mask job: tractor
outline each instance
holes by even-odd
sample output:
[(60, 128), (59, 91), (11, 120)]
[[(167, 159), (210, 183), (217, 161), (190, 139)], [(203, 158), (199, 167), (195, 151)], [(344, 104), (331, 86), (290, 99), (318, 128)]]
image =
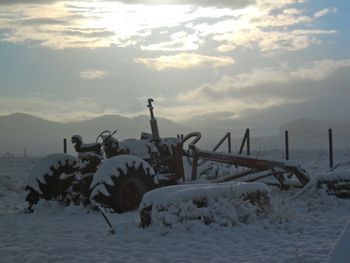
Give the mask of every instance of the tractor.
[(29, 175), (29, 182), (26, 188), (28, 192), (26, 200), (29, 204), (29, 211), (33, 211), (33, 206), (41, 199), (56, 200), (63, 204), (88, 204), (92, 200), (119, 213), (134, 210), (140, 204), (143, 194), (154, 188), (167, 185), (176, 184), (183, 176), (182, 159), (182, 140), (176, 137), (172, 138), (160, 138), (157, 121), (154, 117), (152, 99), (148, 99), (148, 106), (151, 117), (150, 121), (152, 134), (143, 132), (140, 139), (128, 139), (120, 142), (113, 136), (117, 132), (103, 131), (97, 137), (95, 143), (84, 143), (81, 135), (72, 135), (71, 140), (78, 157), (63, 153), (50, 154), (42, 159), (34, 166)]
[[(29, 175), (29, 182), (26, 188), (28, 192), (26, 199), (29, 205), (28, 210), (32, 212), (34, 206), (40, 199), (55, 200), (66, 205), (73, 203), (86, 205), (92, 202), (109, 209), (113, 212), (122, 213), (136, 209), (139, 205), (144, 194), (152, 189), (171, 185), (188, 183), (185, 177), (183, 160), (187, 158), (190, 162), (191, 168), (191, 181), (197, 180), (199, 165), (209, 161), (248, 168), (242, 173), (233, 175), (223, 178), (216, 178), (216, 182), (230, 181), (239, 179), (248, 182), (257, 181), (272, 176), (280, 187), (285, 188), (292, 186), (303, 187), (310, 181), (309, 177), (304, 170), (292, 163), (280, 162), (272, 160), (264, 160), (221, 152), (202, 150), (195, 145), (201, 138), (201, 132), (193, 132), (185, 136), (179, 136), (167, 138), (161, 138), (152, 105), (153, 99), (148, 99), (148, 105), (150, 116), (151, 133), (141, 133), (140, 139), (129, 139), (119, 142), (115, 137), (116, 132), (104, 131), (98, 135), (95, 142), (86, 144), (80, 135), (71, 136), (71, 141), (77, 153), (77, 157), (63, 153), (52, 154), (45, 157), (35, 164)], [(183, 149), (186, 142), (188, 149)]]

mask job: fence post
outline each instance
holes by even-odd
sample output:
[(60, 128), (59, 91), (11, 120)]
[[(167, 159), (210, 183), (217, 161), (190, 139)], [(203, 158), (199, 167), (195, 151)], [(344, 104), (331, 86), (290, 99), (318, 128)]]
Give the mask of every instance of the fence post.
[(65, 137), (63, 140), (63, 147), (64, 153), (67, 153), (67, 141)]
[(246, 131), (247, 133), (247, 154), (249, 157), (250, 153), (250, 130), (248, 127)]
[(286, 130), (285, 133), (285, 159), (288, 160), (289, 160), (289, 137), (288, 130)]
[(328, 129), (329, 141), (329, 165), (331, 169), (333, 166), (333, 142), (332, 133), (332, 129)]

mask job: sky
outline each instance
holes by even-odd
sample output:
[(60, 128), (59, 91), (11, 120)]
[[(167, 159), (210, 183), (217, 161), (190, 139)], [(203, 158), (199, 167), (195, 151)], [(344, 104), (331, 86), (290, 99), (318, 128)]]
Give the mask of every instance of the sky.
[(350, 119), (349, 107), (350, 91), (350, 34), (350, 1), (344, 0), (215, 0), (191, 0), (105, 1), (91, 0), (87, 1), (23, 0), (0, 0), (0, 115), (23, 112), (51, 120), (66, 122), (87, 119), (107, 114), (117, 114), (130, 117), (147, 113), (147, 98), (153, 97), (156, 116), (163, 117), (190, 126), (227, 128), (241, 126), (276, 126), (300, 118), (312, 118), (322, 120), (337, 120)]

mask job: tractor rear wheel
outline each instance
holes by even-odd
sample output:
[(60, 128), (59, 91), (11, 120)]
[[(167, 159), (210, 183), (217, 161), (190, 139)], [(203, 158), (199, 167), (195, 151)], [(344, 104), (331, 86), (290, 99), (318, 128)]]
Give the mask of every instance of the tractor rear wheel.
[(74, 156), (66, 154), (52, 154), (45, 157), (35, 164), (28, 177), (29, 180), (27, 188), (29, 194), (26, 199), (29, 202), (34, 204), (41, 198), (48, 200), (52, 199), (56, 200), (66, 194), (69, 188), (72, 184), (75, 178), (75, 172), (76, 168), (74, 167), (77, 161), (77, 160)]
[(91, 184), (92, 188), (91, 198), (102, 205), (109, 208), (113, 209), (114, 212), (121, 213), (134, 210), (138, 207), (144, 194), (154, 188), (157, 182), (153, 168), (146, 162), (138, 157), (129, 155), (120, 155), (112, 158), (103, 163), (95, 173), (93, 183)]

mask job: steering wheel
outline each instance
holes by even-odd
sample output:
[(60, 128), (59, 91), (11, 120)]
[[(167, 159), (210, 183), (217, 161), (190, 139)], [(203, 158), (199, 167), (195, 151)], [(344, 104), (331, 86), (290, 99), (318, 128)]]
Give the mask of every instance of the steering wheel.
[(100, 144), (104, 144), (109, 141), (112, 137), (117, 131), (116, 129), (112, 134), (109, 130), (104, 130), (106, 131), (103, 131), (98, 135), (96, 139), (96, 142), (97, 144), (100, 138), (102, 139), (102, 143)]

